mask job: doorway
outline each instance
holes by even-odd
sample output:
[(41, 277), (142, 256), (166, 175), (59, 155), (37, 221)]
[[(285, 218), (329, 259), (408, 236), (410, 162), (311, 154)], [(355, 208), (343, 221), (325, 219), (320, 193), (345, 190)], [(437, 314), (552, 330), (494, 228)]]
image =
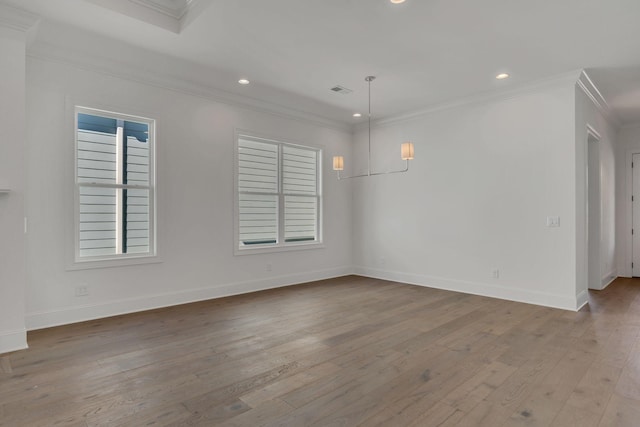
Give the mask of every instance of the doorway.
[(632, 277), (640, 277), (640, 153), (634, 153), (632, 156)]

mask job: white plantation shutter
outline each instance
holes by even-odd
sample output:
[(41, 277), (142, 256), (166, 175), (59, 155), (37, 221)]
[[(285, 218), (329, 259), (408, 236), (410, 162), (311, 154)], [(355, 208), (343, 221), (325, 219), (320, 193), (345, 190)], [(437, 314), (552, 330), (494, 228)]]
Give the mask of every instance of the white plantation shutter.
[(278, 233), (278, 145), (247, 139), (240, 139), (238, 145), (239, 231), (240, 245), (273, 244), (277, 243)]
[(139, 122), (100, 114), (101, 112), (79, 108), (77, 115), (77, 145), (76, 156), (77, 166), (76, 175), (78, 204), (77, 243), (78, 258), (97, 257), (132, 254), (147, 254), (151, 253), (152, 235), (152, 207), (151, 146), (152, 142), (149, 135), (149, 123)]
[(77, 180), (79, 184), (79, 253), (81, 257), (90, 256), (115, 255), (117, 251), (117, 190), (112, 188), (97, 187), (83, 184), (116, 184), (117, 156), (117, 123), (115, 119), (98, 118), (88, 115), (80, 114), (78, 118), (77, 145)]
[(317, 195), (317, 151), (284, 145), (283, 148), (283, 192), (286, 194), (301, 194), (315, 196)]
[[(124, 228), (126, 237), (124, 249), (129, 253), (150, 253), (150, 194), (149, 188), (134, 189), (130, 188), (125, 190), (125, 197), (126, 214)], [(142, 142), (134, 135), (126, 135), (126, 184), (149, 187), (150, 179), (150, 172), (149, 165), (150, 157), (148, 141)], [(144, 126), (140, 129), (144, 132)]]
[(317, 197), (289, 196), (285, 196), (285, 241), (289, 242), (302, 241), (313, 241), (317, 239), (318, 208)]
[(283, 191), (285, 195), (284, 206), (284, 229), (286, 242), (301, 241), (315, 241), (317, 237), (318, 210), (317, 151), (284, 145), (283, 150)]
[(107, 132), (100, 132), (80, 129), (78, 130), (77, 163), (78, 168), (77, 173), (78, 182), (91, 183), (103, 183), (116, 184), (117, 150), (115, 128), (113, 133)]
[(81, 256), (89, 256), (112, 255), (116, 254), (116, 238), (117, 234), (116, 217), (116, 204), (117, 190), (112, 188), (80, 187), (79, 242), (79, 250)]
[(126, 189), (126, 204), (127, 208), (126, 223), (126, 253), (148, 253), (150, 250), (150, 228), (149, 189)]
[(319, 151), (315, 149), (292, 145), (245, 136), (239, 136), (238, 143), (237, 186), (238, 194), (238, 230), (239, 248), (256, 247), (262, 245), (277, 246), (288, 243), (318, 241), (320, 197), (319, 186)]
[(127, 147), (126, 164), (127, 174), (127, 184), (134, 185), (141, 185), (145, 186), (149, 185), (149, 144), (146, 142), (140, 142), (135, 136), (128, 136), (126, 141)]

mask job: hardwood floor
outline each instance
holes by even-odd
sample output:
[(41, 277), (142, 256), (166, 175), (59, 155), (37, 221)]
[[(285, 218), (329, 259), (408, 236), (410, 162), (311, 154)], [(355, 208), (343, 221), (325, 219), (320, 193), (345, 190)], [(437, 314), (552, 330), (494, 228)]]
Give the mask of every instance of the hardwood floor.
[(590, 305), (577, 313), (354, 276), (37, 331), (29, 333), (30, 349), (0, 357), (0, 426), (141, 426), (145, 425), (260, 426), (640, 426), (640, 279), (618, 279), (604, 291), (590, 293)]

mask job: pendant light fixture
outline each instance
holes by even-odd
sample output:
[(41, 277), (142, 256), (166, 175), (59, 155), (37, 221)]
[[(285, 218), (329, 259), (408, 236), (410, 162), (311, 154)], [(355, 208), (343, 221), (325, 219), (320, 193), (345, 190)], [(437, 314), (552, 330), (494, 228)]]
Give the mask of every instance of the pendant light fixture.
[(412, 142), (405, 142), (401, 144), (401, 158), (406, 162), (404, 169), (381, 172), (372, 172), (371, 169), (371, 82), (375, 80), (375, 76), (368, 76), (364, 78), (368, 85), (368, 155), (367, 172), (359, 175), (345, 176), (340, 176), (340, 171), (344, 171), (344, 160), (343, 156), (333, 156), (333, 168), (337, 173), (337, 180), (388, 174), (407, 172), (409, 168), (409, 160), (414, 159), (414, 147)]

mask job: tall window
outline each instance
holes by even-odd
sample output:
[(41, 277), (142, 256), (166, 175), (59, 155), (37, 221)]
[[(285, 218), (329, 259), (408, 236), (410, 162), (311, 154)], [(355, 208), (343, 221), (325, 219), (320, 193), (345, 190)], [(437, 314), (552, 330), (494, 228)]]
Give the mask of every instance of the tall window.
[(105, 259), (149, 255), (155, 254), (154, 235), (154, 180), (153, 156), (154, 150), (154, 121), (147, 119), (85, 108), (76, 107), (76, 256), (77, 260)]
[(273, 141), (241, 135), (238, 140), (238, 173), (237, 177), (238, 209), (238, 249), (245, 249), (259, 247), (276, 247), (315, 243), (320, 243), (320, 210), (321, 206), (320, 175), (320, 151), (313, 148)]

